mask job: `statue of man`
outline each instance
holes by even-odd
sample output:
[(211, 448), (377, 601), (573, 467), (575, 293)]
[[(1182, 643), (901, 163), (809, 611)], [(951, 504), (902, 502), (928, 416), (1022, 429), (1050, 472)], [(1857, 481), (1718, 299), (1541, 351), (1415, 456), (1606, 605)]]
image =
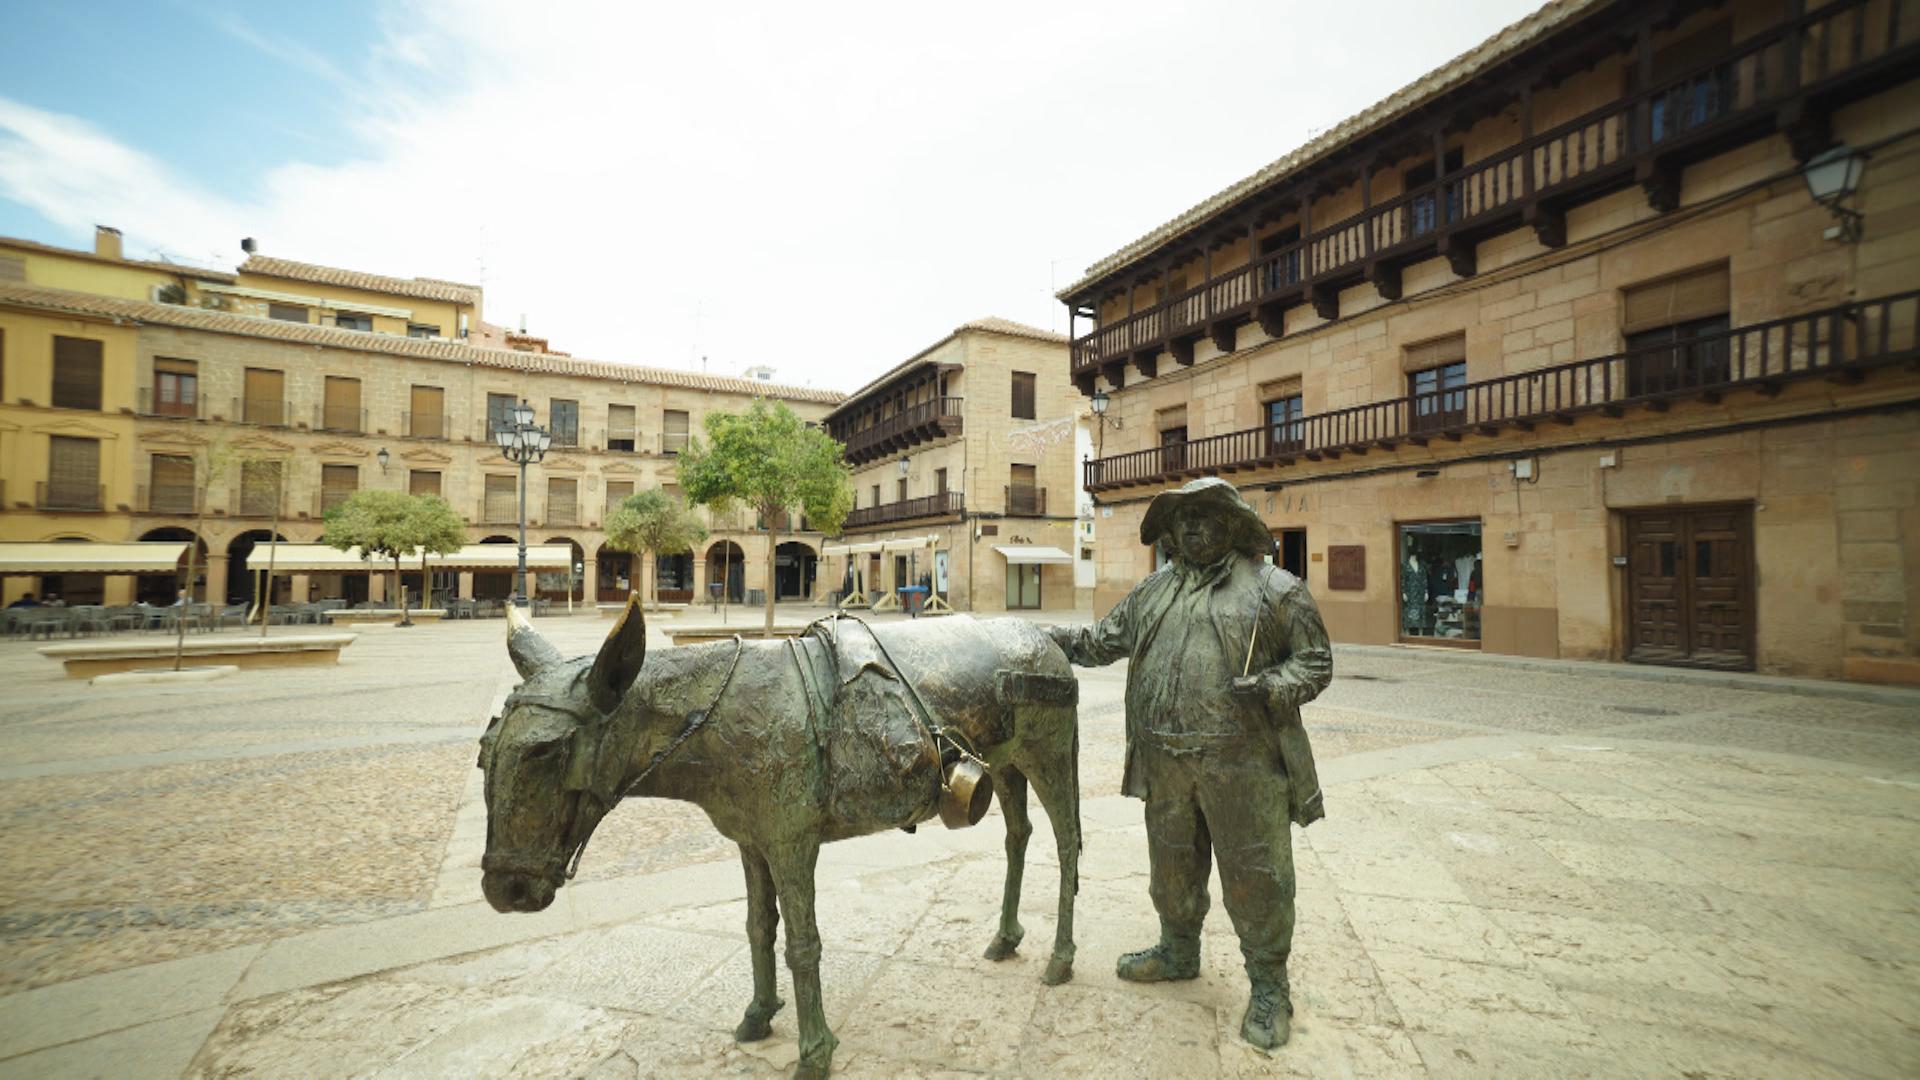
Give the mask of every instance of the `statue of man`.
[(1208, 905), (1209, 856), (1218, 858), (1226, 909), (1240, 941), (1252, 989), (1241, 1035), (1263, 1051), (1288, 1041), (1292, 1008), (1286, 968), (1294, 924), (1295, 883), (1289, 823), (1305, 826), (1323, 815), (1322, 798), (1299, 708), (1326, 687), (1333, 673), (1330, 641), (1304, 583), (1264, 561), (1273, 543), (1265, 524), (1229, 482), (1205, 477), (1154, 498), (1141, 522), (1141, 542), (1164, 545), (1173, 560), (1140, 582), (1104, 619), (1091, 628), (1053, 627), (1052, 636), (1076, 665), (1093, 666), (1131, 658), (1125, 702), (1128, 753), (1122, 791), (1144, 801), (1151, 873), (1150, 893), (1162, 923), (1159, 944), (1119, 958), (1119, 977), (1142, 982), (1196, 978), (1199, 970), (1199, 936)]

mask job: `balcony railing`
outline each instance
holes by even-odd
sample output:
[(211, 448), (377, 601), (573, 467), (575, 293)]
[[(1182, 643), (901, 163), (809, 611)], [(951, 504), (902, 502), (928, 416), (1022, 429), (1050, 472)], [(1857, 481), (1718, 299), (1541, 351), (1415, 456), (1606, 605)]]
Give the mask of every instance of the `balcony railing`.
[(35, 490), (35, 507), (43, 511), (103, 511), (106, 505), (104, 485), (80, 483), (38, 481)]
[(875, 422), (872, 426), (848, 434), (844, 441), (846, 462), (852, 466), (883, 457), (895, 451), (960, 430), (964, 399), (956, 395), (932, 399)]
[(417, 413), (408, 411), (402, 413), (402, 429), (404, 436), (417, 438), (446, 439), (451, 429), (450, 418), (444, 413)]
[(490, 500), (483, 496), (477, 505), (474, 523), (489, 525), (509, 525), (518, 523), (518, 494), (502, 502), (498, 497)]
[(1408, 443), (1423, 445), (1438, 437), (1454, 442), (1470, 432), (1496, 434), (1507, 426), (1530, 430), (1536, 422), (1570, 423), (1581, 414), (1621, 415), (1631, 405), (1663, 410), (1684, 397), (1716, 401), (1726, 392), (1742, 388), (1777, 394), (1787, 383), (1813, 377), (1851, 380), (1874, 368), (1920, 360), (1920, 290), (1745, 326), (1679, 343), (1647, 347), (1287, 421), (1280, 425), (1243, 430), (1106, 457), (1086, 463), (1084, 481), (1089, 490), (1164, 481), (1175, 477), (1288, 465), (1300, 458), (1316, 460)]
[[(237, 482), (233, 485), (228, 503), (229, 513), (237, 516), (260, 517), (275, 517), (275, 500), (281, 493), (276, 490), (277, 486), (264, 483), (252, 484)], [(281, 517), (290, 517), (283, 503)]]
[(964, 513), (964, 500), (961, 492), (949, 491), (941, 493), (852, 510), (845, 519), (844, 528), (856, 528), (916, 518)]
[(633, 426), (616, 426), (607, 428), (606, 441), (606, 450), (618, 452), (633, 452), (639, 448), (640, 431)]
[(550, 503), (543, 524), (547, 526), (578, 526), (582, 523), (577, 505)]
[(661, 453), (666, 454), (677, 454), (685, 450), (690, 441), (690, 433), (663, 432), (661, 438)]
[(367, 411), (356, 406), (322, 406), (315, 407), (314, 416), (314, 426), (316, 430), (352, 433), (359, 433), (366, 431)]
[(352, 489), (324, 489), (315, 493), (314, 502), (314, 517), (321, 517), (328, 511), (345, 503), (356, 491)]
[(289, 402), (284, 399), (258, 398), (234, 398), (231, 415), (246, 423), (273, 426), (288, 426), (292, 413)]
[(1125, 377), (1118, 365), (1133, 359), (1149, 377), (1160, 350), (1191, 363), (1191, 344), (1203, 335), (1257, 318), (1271, 326), (1274, 310), (1313, 300), (1329, 318), (1338, 315), (1332, 292), (1370, 275), (1389, 298), (1398, 297), (1398, 265), (1445, 253), (1463, 276), (1472, 274), (1472, 242), (1532, 219), (1548, 243), (1565, 242), (1559, 216), (1567, 206), (1640, 180), (1657, 206), (1667, 210), (1677, 203), (1677, 165), (1740, 140), (1772, 134), (1782, 105), (1804, 97), (1830, 106), (1872, 86), (1879, 75), (1920, 61), (1920, 19), (1901, 17), (1906, 4), (1866, 0), (1839, 0), (1736, 44), (1719, 58), (1643, 92), (1625, 97), (1305, 235), (1299, 240), (1074, 339), (1071, 371), (1086, 391), (1095, 373), (1110, 364), (1109, 376)]
[(1042, 516), (1046, 514), (1046, 488), (1009, 485), (1004, 488), (1005, 498), (1005, 513), (1011, 516)]
[(136, 487), (135, 511), (139, 513), (177, 515), (192, 515), (196, 512), (198, 500), (195, 488), (187, 484), (141, 484)]
[(192, 419), (204, 418), (203, 399), (196, 394), (190, 401), (162, 400), (153, 387), (140, 387), (137, 392), (136, 406), (138, 414), (143, 416)]

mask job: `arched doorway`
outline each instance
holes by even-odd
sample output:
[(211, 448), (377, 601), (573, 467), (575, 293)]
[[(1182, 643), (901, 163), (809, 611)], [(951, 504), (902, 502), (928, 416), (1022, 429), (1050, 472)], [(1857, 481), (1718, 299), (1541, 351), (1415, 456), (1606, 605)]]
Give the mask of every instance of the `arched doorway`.
[(719, 594), (716, 585), (725, 582), (725, 600), (734, 603), (744, 603), (745, 595), (744, 579), (745, 575), (744, 552), (737, 543), (723, 540), (712, 545), (705, 554), (709, 597), (701, 599), (710, 599)]
[[(187, 560), (184, 554), (175, 572), (171, 574), (143, 574), (136, 577), (135, 598), (138, 602), (162, 606), (170, 605), (176, 602), (181, 585), (185, 578)], [(194, 542), (199, 550), (194, 556), (196, 581), (193, 594), (199, 599), (204, 599), (204, 592), (207, 545), (189, 529), (177, 527), (164, 527), (147, 531), (137, 539), (145, 541)]]
[[(504, 600), (510, 596), (514, 587), (515, 570), (500, 571), (476, 571), (473, 575), (473, 598)], [(481, 539), (480, 544), (518, 545), (513, 537), (496, 535)]]
[(677, 554), (656, 556), (655, 592), (657, 600), (662, 603), (687, 603), (693, 601), (694, 577), (694, 561), (691, 552), (682, 552)]
[[(264, 529), (244, 532), (234, 537), (227, 547), (228, 569), (225, 604), (252, 603), (258, 583), (258, 574), (267, 568), (268, 560), (264, 551), (257, 560), (252, 558), (257, 545), (273, 541), (286, 542), (286, 538)], [(291, 577), (283, 572), (278, 572), (274, 586), (274, 604), (288, 603), (291, 596)]]
[(549, 545), (566, 544), (570, 550), (568, 569), (561, 571), (540, 571), (531, 573), (535, 595), (563, 603), (574, 595), (579, 583), (579, 575), (584, 569), (584, 550), (580, 544), (568, 537), (561, 536), (548, 538), (545, 543)]
[(799, 541), (788, 541), (778, 545), (775, 552), (775, 575), (776, 600), (805, 600), (813, 595), (818, 556), (810, 545)]

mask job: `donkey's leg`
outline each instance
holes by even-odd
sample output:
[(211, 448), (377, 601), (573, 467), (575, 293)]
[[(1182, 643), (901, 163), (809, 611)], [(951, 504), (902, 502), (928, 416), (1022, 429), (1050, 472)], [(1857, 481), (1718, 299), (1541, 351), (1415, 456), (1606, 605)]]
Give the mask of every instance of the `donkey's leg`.
[(1047, 814), (1056, 839), (1060, 869), (1058, 915), (1053, 952), (1042, 980), (1052, 986), (1071, 980), (1075, 950), (1073, 928), (1074, 903), (1078, 885), (1078, 857), (1081, 847), (1075, 711), (1070, 708), (1064, 710), (1064, 718), (1032, 733), (1023, 766)]
[(756, 1041), (770, 1036), (772, 1018), (784, 1004), (777, 995), (774, 949), (778, 919), (773, 880), (766, 859), (757, 851), (743, 845), (740, 850), (746, 878), (747, 898), (747, 934), (750, 946), (754, 985), (753, 997), (735, 1033), (736, 1040), (743, 1042)]
[(1022, 885), (1025, 855), (1032, 828), (1027, 806), (1027, 778), (1016, 768), (1008, 764), (994, 771), (995, 786), (1006, 821), (1006, 876), (999, 929), (984, 953), (986, 959), (997, 961), (1012, 957), (1023, 938), (1024, 930), (1017, 918)]
[(807, 837), (770, 848), (765, 852), (781, 908), (787, 919), (786, 957), (796, 993), (801, 1052), (793, 1074), (794, 1080), (823, 1080), (829, 1073), (832, 1056), (838, 1041), (828, 1029), (823, 1010), (819, 972), (821, 945), (814, 912), (815, 874), (819, 842), (817, 837)]

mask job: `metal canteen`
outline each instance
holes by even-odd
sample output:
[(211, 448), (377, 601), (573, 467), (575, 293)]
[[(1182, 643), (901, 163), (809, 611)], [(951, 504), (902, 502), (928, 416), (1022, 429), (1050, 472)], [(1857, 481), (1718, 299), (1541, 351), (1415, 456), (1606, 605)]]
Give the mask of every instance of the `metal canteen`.
[(944, 772), (939, 809), (941, 820), (950, 830), (976, 825), (984, 816), (992, 801), (992, 781), (978, 761), (968, 757), (962, 757), (947, 766)]

